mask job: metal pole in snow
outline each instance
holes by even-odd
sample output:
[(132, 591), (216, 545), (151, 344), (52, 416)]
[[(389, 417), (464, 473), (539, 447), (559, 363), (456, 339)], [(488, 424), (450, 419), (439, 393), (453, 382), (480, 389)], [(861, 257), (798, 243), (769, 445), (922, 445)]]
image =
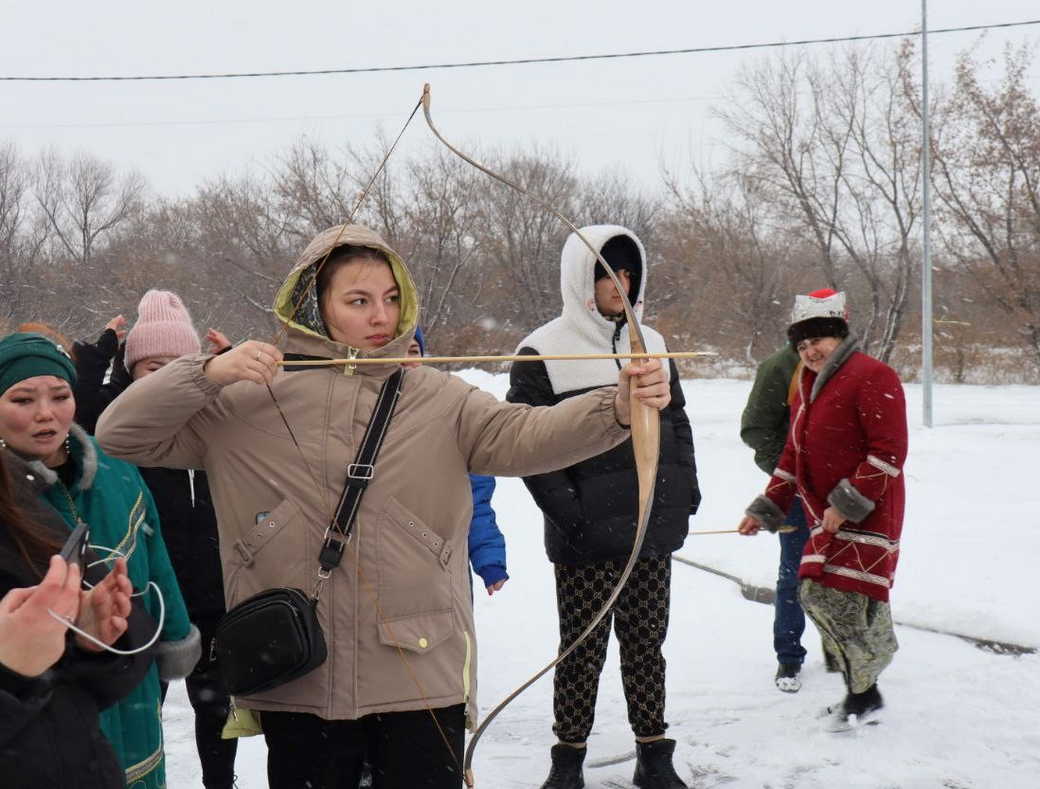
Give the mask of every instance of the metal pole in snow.
[(933, 363), (933, 324), (932, 275), (930, 241), (931, 214), (930, 209), (930, 123), (928, 57), (927, 0), (921, 0), (922, 23), (921, 28), (922, 52), (922, 136), (923, 248), (921, 289), (922, 293), (922, 321), (921, 326), (922, 348), (922, 401), (924, 426), (931, 428), (933, 424), (932, 395)]

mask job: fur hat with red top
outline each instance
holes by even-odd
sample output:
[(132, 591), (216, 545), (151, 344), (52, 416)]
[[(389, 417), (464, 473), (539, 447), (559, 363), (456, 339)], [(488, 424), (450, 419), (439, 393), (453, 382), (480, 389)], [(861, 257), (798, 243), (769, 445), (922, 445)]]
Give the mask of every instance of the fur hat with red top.
[(155, 357), (176, 357), (201, 352), (201, 343), (190, 316), (180, 297), (170, 291), (148, 290), (141, 299), (138, 308), (138, 319), (127, 335), (125, 345), (125, 366), (130, 371), (139, 360)]
[(826, 288), (813, 291), (807, 295), (797, 295), (795, 301), (787, 334), (792, 348), (797, 349), (798, 344), (804, 340), (825, 337), (832, 337), (843, 339), (849, 335), (845, 293)]

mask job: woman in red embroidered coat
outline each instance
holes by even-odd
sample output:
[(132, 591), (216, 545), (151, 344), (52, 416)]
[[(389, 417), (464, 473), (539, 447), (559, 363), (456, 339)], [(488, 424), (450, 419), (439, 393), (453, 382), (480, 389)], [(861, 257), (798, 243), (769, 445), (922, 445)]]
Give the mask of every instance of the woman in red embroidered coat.
[(761, 526), (776, 531), (796, 492), (801, 496), (812, 531), (801, 560), (799, 593), (803, 607), (819, 628), (826, 647), (839, 656), (848, 692), (843, 702), (828, 709), (832, 730), (848, 728), (854, 716), (861, 719), (881, 708), (883, 701), (875, 683), (897, 648), (888, 601), (897, 563), (904, 506), (902, 467), (907, 453), (907, 425), (903, 390), (897, 374), (885, 364), (856, 350), (856, 339), (849, 335), (843, 292), (797, 297), (788, 336), (802, 360), (786, 446), (764, 495), (754, 499), (739, 527), (742, 533), (755, 534)]

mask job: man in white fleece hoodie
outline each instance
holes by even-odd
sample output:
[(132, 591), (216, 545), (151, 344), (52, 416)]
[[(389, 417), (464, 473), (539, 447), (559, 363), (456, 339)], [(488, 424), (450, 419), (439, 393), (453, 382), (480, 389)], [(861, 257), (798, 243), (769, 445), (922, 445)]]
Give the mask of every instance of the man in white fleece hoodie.
[[(619, 645), (622, 679), (637, 751), (634, 783), (644, 789), (686, 789), (671, 763), (676, 741), (665, 737), (665, 661), (661, 651), (668, 624), (671, 553), (681, 547), (688, 532), (688, 521), (700, 502), (690, 425), (676, 368), (670, 364), (671, 405), (661, 412), (661, 453), (655, 496), (647, 533), (636, 566), (613, 607), (585, 642), (557, 666), (554, 679), (554, 731), (559, 741), (551, 750), (552, 768), (542, 789), (581, 789), (586, 742), (592, 728), (599, 677), (605, 660), (612, 619)], [(611, 450), (557, 472), (523, 478), (544, 515), (546, 551), (555, 568), (561, 652), (572, 643), (606, 602), (633, 548), (638, 510), (638, 483), (630, 440)], [(561, 263), (562, 315), (536, 330), (519, 345), (518, 354), (624, 353), (630, 350), (622, 299), (596, 257), (575, 234), (564, 245)], [(619, 363), (611, 359), (514, 364), (507, 401), (549, 406), (609, 382), (617, 376)], [(611, 224), (581, 229), (627, 288), (637, 320), (641, 319), (647, 275), (644, 247), (631, 231)], [(663, 337), (651, 328), (641, 326), (650, 352), (665, 352)]]

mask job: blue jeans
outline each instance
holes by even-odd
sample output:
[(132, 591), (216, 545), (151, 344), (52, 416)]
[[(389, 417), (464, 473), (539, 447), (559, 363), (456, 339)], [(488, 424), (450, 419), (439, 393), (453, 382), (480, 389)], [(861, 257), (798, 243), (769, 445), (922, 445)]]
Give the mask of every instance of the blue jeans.
[(805, 616), (798, 598), (798, 574), (804, 546), (810, 534), (801, 501), (797, 496), (787, 514), (784, 525), (797, 526), (796, 531), (778, 534), (781, 551), (776, 590), (774, 624), (774, 647), (779, 663), (802, 665), (806, 652), (800, 642), (805, 626)]

